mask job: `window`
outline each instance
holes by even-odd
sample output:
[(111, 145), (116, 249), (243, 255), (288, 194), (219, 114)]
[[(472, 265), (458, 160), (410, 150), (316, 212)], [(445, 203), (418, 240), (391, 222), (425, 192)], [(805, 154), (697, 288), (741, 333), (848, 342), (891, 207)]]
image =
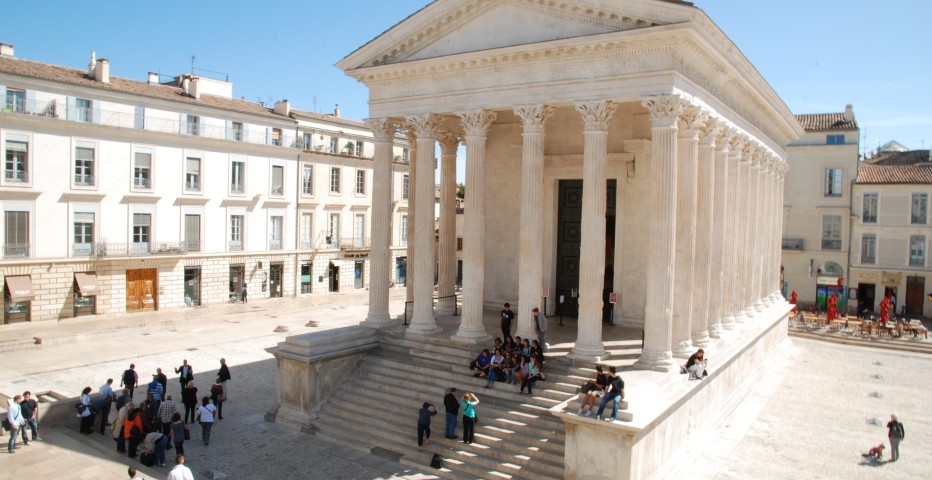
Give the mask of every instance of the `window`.
[(236, 141), (243, 141), (244, 137), (244, 128), (243, 123), (239, 122), (232, 122), (231, 124), (230, 139)]
[(309, 249), (313, 247), (313, 214), (309, 212), (305, 212), (301, 214), (300, 248), (305, 249)]
[(134, 119), (134, 128), (139, 129), (145, 129), (146, 124), (145, 107), (140, 106), (136, 106), (134, 110), (135, 110)]
[(198, 136), (200, 131), (199, 124), (199, 117), (191, 115), (185, 115), (184, 132), (182, 132), (191, 135)]
[(355, 154), (358, 158), (359, 157), (363, 156), (364, 152), (364, 147), (365, 143), (362, 141), (357, 141), (355, 144)]
[(25, 112), (25, 91), (14, 89), (6, 89), (6, 99), (5, 110), (12, 112), (21, 113)]
[(829, 168), (825, 170), (825, 186), (824, 195), (827, 196), (840, 197), (842, 194), (842, 169), (838, 168)]
[(923, 267), (925, 264), (925, 236), (919, 235), (910, 235), (909, 260), (909, 265), (912, 266)]
[(463, 249), (463, 238), (461, 237), (457, 237), (456, 242), (456, 250), (458, 251), (462, 251)]
[(911, 214), (911, 224), (926, 224), (928, 197), (928, 195), (924, 193), (912, 193)]
[(152, 151), (149, 149), (137, 149), (134, 154), (133, 179), (133, 187), (137, 189), (151, 189), (152, 186), (151, 181), (151, 165)]
[(401, 218), (400, 234), (400, 238), (401, 246), (406, 246), (408, 243), (408, 215), (402, 215)]
[(284, 166), (272, 166), (272, 181), (270, 195), (275, 196), (284, 196), (284, 181), (283, 177), (284, 173)]
[(94, 169), (94, 163), (95, 149), (93, 144), (80, 143), (75, 149), (74, 178), (74, 184), (78, 186), (95, 186)]
[(845, 135), (827, 135), (827, 145), (841, 145), (845, 144)]
[(303, 166), (302, 189), (303, 194), (308, 195), (313, 195), (313, 165), (306, 164)]
[(243, 237), (244, 215), (230, 215), (230, 234), (229, 251), (243, 251)]
[(365, 170), (356, 170), (356, 194), (361, 195), (365, 195), (366, 191), (366, 174)]
[(198, 214), (185, 214), (185, 242), (187, 251), (192, 252), (197, 252), (201, 251), (201, 216)]
[(74, 120), (81, 122), (91, 122), (93, 118), (92, 113), (92, 102), (86, 99), (76, 98), (75, 101), (75, 113)]
[(823, 215), (822, 238), (822, 250), (840, 250), (842, 245), (841, 240), (841, 221), (842, 217), (839, 215)]
[(338, 150), (338, 145), (339, 139), (335, 137), (331, 137), (330, 142), (330, 153), (336, 154)]
[(409, 198), (409, 174), (408, 176), (407, 174), (403, 176), (402, 195), (402, 199), (404, 200), (408, 200)]
[(863, 198), (862, 221), (864, 223), (877, 223), (878, 199), (878, 193), (865, 193)]
[(233, 160), (231, 163), (231, 170), (230, 189), (232, 194), (241, 194), (245, 192), (245, 161)]
[(4, 236), (5, 240), (3, 252), (4, 258), (25, 257), (29, 257), (29, 211), (5, 211), (4, 224)]
[(269, 245), (269, 250), (280, 250), (284, 247), (282, 246), (283, 230), (283, 216), (271, 216), (271, 227)]
[(185, 182), (184, 190), (187, 192), (201, 192), (201, 171), (200, 173), (201, 165), (201, 159), (196, 157), (186, 157)]
[(303, 150), (308, 151), (312, 150), (312, 139), (313, 135), (310, 133), (303, 133), (303, 140), (302, 144)]
[(408, 163), (409, 161), (409, 149), (407, 148), (403, 148), (402, 151), (402, 159), (404, 163)]
[(331, 192), (336, 193), (340, 193), (340, 167), (332, 167), (331, 170), (330, 188)]
[(356, 214), (354, 218), (354, 247), (359, 248), (365, 246), (365, 214)]
[(328, 232), (329, 244), (334, 247), (339, 247), (340, 219), (340, 213), (331, 213), (329, 219)]
[(270, 140), (271, 145), (280, 146), (282, 145), (282, 129), (278, 128), (273, 128), (271, 131), (271, 136)]
[(876, 260), (876, 234), (866, 234), (862, 236), (861, 253), (861, 264), (870, 265), (875, 264)]
[(28, 168), (28, 150), (29, 148), (28, 137), (19, 135), (7, 134), (6, 138), (4, 178), (7, 182), (11, 182), (24, 183), (29, 181)]
[(73, 252), (75, 256), (88, 256), (93, 255), (94, 251), (93, 245), (94, 241), (94, 226), (95, 214), (92, 212), (75, 212), (73, 225), (74, 231), (74, 235)]
[(151, 214), (145, 213), (133, 213), (132, 247), (133, 253), (148, 253), (151, 239)]

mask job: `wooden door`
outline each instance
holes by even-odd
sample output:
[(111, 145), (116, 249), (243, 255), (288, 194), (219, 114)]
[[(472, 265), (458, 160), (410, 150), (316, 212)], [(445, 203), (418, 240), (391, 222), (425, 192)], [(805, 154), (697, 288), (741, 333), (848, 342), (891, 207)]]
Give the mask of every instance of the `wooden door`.
[(134, 269), (126, 271), (126, 311), (152, 310), (157, 310), (158, 306), (158, 278), (157, 269), (153, 268), (149, 269)]
[(908, 316), (921, 316), (923, 313), (924, 298), (925, 296), (924, 277), (912, 276), (907, 276), (905, 307), (905, 314)]

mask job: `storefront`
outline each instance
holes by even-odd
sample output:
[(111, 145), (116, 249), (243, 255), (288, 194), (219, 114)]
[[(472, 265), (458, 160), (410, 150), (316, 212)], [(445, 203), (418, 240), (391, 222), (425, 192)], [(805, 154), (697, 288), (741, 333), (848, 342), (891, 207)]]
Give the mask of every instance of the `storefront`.
[(34, 290), (31, 281), (31, 277), (27, 275), (21, 276), (8, 276), (5, 278), (4, 297), (4, 324), (20, 322), (27, 322), (31, 320), (31, 302), (35, 296)]
[[(242, 301), (242, 289), (245, 283), (245, 266), (242, 264), (235, 264), (229, 266), (229, 284), (230, 300), (231, 302)], [(247, 296), (248, 294), (248, 285), (247, 287)]]
[(354, 264), (354, 289), (360, 289), (364, 288), (364, 271), (365, 259), (355, 259)]
[(184, 272), (184, 301), (186, 306), (190, 307), (201, 306), (201, 267), (196, 266), (194, 267), (185, 267)]
[(306, 262), (301, 265), (300, 270), (300, 294), (308, 294), (312, 293), (312, 280), (313, 264), (310, 262)]
[(127, 312), (136, 311), (158, 310), (158, 271), (155, 267), (146, 269), (130, 269), (126, 270), (126, 308)]
[(97, 296), (100, 292), (95, 272), (74, 272), (73, 291), (73, 316), (75, 317), (96, 314), (96, 304)]
[(283, 266), (283, 262), (273, 262), (269, 264), (270, 270), (269, 269), (270, 290), (270, 298), (278, 298), (282, 297), (282, 288)]
[(822, 312), (827, 311), (828, 303), (828, 299), (833, 295), (837, 295), (836, 312), (844, 312), (846, 307), (846, 298), (843, 277), (825, 277), (819, 276), (817, 280), (816, 303), (818, 311)]

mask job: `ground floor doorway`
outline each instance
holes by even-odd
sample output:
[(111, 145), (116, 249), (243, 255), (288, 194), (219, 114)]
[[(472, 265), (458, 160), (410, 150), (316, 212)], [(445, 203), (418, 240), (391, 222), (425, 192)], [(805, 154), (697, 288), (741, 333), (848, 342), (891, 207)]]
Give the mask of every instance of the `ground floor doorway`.
[(270, 269), (269, 273), (270, 279), (270, 298), (278, 298), (282, 297), (282, 287), (283, 267), (283, 263), (279, 262), (270, 263)]
[(230, 301), (242, 301), (242, 291), (245, 284), (245, 265), (241, 264), (235, 264), (229, 266), (229, 283)]
[(395, 280), (396, 284), (401, 285), (406, 285), (407, 257), (397, 257), (395, 263)]
[(339, 280), (340, 266), (339, 261), (331, 261), (329, 265), (328, 273), (329, 281), (329, 292), (338, 292), (340, 284)]
[(875, 295), (876, 288), (875, 284), (858, 283), (858, 301), (857, 316), (861, 317), (866, 313), (873, 312), (876, 298)]
[(197, 266), (195, 267), (185, 267), (184, 272), (184, 301), (186, 306), (191, 307), (201, 306), (201, 267)]
[(313, 264), (309, 262), (301, 264), (300, 271), (300, 294), (308, 294), (312, 293), (312, 278)]
[(130, 269), (126, 270), (126, 309), (128, 312), (158, 310), (158, 272), (156, 268), (147, 268), (145, 269)]
[(910, 316), (921, 316), (923, 313), (923, 309), (925, 297), (925, 278), (918, 276), (908, 276), (906, 284), (905, 307), (905, 315)]
[(358, 259), (354, 261), (354, 289), (360, 289), (364, 288), (364, 279), (365, 261)]
[(884, 286), (884, 298), (890, 298), (890, 314), (895, 316), (898, 312), (897, 308), (899, 300), (897, 293), (897, 287)]

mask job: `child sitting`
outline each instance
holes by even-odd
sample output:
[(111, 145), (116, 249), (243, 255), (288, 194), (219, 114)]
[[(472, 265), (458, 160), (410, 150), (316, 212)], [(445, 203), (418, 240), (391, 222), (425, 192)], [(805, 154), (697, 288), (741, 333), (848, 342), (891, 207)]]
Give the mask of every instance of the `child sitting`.
[(885, 449), (885, 445), (882, 443), (872, 448), (866, 453), (862, 453), (862, 457), (869, 458), (873, 458), (877, 460), (881, 460), (883, 456), (883, 450)]

